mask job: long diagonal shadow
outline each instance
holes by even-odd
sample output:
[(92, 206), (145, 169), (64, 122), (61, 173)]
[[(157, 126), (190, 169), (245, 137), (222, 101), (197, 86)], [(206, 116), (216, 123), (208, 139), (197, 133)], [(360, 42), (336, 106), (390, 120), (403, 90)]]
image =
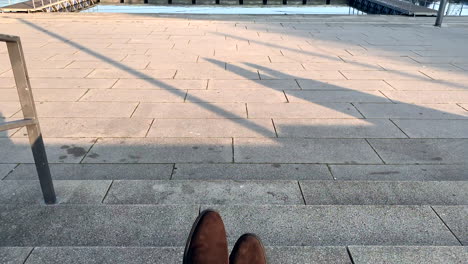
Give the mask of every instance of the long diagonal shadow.
[[(229, 34), (222, 34), (218, 32), (211, 32), (212, 34), (224, 36), (238, 40), (247, 41), (261, 45), (269, 47), (277, 48), (283, 50), (287, 50), (298, 53), (309, 55), (326, 59), (333, 61), (342, 62), (338, 57), (334, 57), (327, 55), (310, 51), (307, 51), (299, 49), (284, 46), (272, 43), (268, 43), (256, 40), (249, 39), (242, 37)], [(466, 89), (468, 86), (445, 80), (434, 80), (425, 78), (425, 77), (409, 73), (410, 72), (398, 71), (393, 70), (390, 72), (396, 72), (400, 75), (426, 81), (430, 81), (434, 83), (438, 83), (452, 86)], [(385, 69), (379, 66), (361, 62), (353, 61), (352, 64), (361, 66), (370, 69), (383, 71)], [(402, 56), (398, 58), (404, 57), (409, 58), (408, 56)], [(437, 68), (437, 63), (433, 65)]]
[[(244, 63), (244, 65), (269, 73), (270, 77), (276, 77), (283, 76), (279, 79), (291, 79), (295, 80), (304, 78), (297, 77), (287, 74), (259, 65), (251, 63)], [(314, 80), (310, 80), (316, 83), (318, 87), (325, 85), (325, 84), (333, 88), (329, 90), (347, 91), (351, 91), (359, 95), (364, 95), (368, 98), (382, 99), (383, 98), (374, 95), (350, 89), (343, 87), (330, 84)], [(396, 104), (405, 105), (415, 106), (422, 111), (429, 110), (434, 112), (435, 111), (439, 113), (448, 115), (454, 118), (466, 119), (468, 117), (454, 114), (430, 108), (398, 101), (392, 100), (390, 103), (392, 102)], [(249, 71), (240, 67), (236, 65), (230, 65), (230, 69), (235, 73), (241, 76)], [(205, 58), (205, 60), (211, 63), (220, 67), (224, 67), (224, 63), (218, 60), (213, 59), (209, 58)], [(312, 102), (310, 103), (319, 104), (325, 107), (329, 108), (333, 107), (333, 104), (323, 103), (309, 100), (305, 98), (301, 98), (302, 100)], [(372, 123), (372, 119), (365, 119), (367, 122)], [(340, 111), (340, 109), (333, 109), (336, 111)], [(255, 81), (260, 82), (260, 80), (252, 80)], [(297, 97), (299, 95), (294, 95)]]
[[(175, 87), (154, 78), (146, 74), (136, 70), (113, 59), (96, 52), (82, 45), (65, 38), (53, 32), (47, 30), (42, 27), (22, 19), (17, 19), (21, 22), (33, 28), (72, 46), (79, 49), (88, 54), (101, 60), (111, 64), (118, 68), (127, 72), (138, 78), (143, 80), (153, 85), (157, 85), (181, 98), (185, 98), (185, 92), (179, 90)], [(244, 117), (235, 115), (235, 114), (225, 110), (218, 106), (206, 103), (201, 103), (196, 105), (203, 107), (207, 110), (222, 116), (229, 120), (254, 131), (266, 137), (271, 137), (271, 131), (259, 125)], [(202, 102), (203, 100), (195, 96), (191, 95), (194, 100)]]

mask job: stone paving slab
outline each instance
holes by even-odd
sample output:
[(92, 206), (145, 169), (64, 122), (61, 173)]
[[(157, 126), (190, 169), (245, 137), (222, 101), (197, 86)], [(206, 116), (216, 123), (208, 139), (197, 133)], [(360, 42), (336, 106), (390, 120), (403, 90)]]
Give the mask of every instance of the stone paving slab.
[(356, 164), (360, 163), (373, 164), (380, 164), (382, 162), (365, 140), (357, 139), (295, 139), (290, 138), (274, 139), (242, 139), (234, 139), (234, 160), (237, 162), (260, 163), (349, 163)]
[(294, 137), (317, 138), (406, 138), (407, 136), (397, 127), (390, 121), (386, 119), (282, 119), (274, 118), (273, 120), (278, 137)]
[[(28, 258), (27, 264), (52, 263), (69, 263), (71, 264), (96, 262), (99, 263), (108, 263), (151, 264), (156, 262), (167, 264), (174, 264), (178, 263), (182, 260), (184, 248), (180, 247), (146, 247), (142, 248), (132, 247), (36, 247), (32, 253)], [(312, 264), (326, 263), (347, 264), (351, 263), (345, 247), (266, 247), (265, 249), (269, 263), (274, 264), (291, 264), (295, 263)], [(15, 252), (20, 252), (24, 254), (31, 252), (32, 248), (18, 247), (20, 248), (4, 248), (0, 249), (7, 252), (6, 254), (18, 254)]]
[(236, 89), (234, 90), (243, 89), (264, 89), (266, 88), (274, 90), (297, 90), (301, 88), (298, 85), (295, 80), (210, 80), (208, 87), (209, 90), (225, 90)]
[(468, 243), (468, 221), (465, 220), (468, 219), (468, 206), (434, 206), (433, 208), (444, 222), (456, 236), (462, 245), (466, 246)]
[(405, 134), (412, 138), (468, 138), (468, 120), (425, 120), (403, 119), (393, 119), (392, 121), (400, 128), (405, 132)]
[(369, 263), (380, 264), (420, 263), (435, 264), (441, 263), (450, 264), (460, 264), (465, 262), (468, 257), (468, 247), (440, 246), (436, 247), (430, 246), (415, 246), (393, 247), (371, 246), (350, 246), (349, 250), (353, 259), (354, 263), (359, 264)]
[(229, 89), (221, 90), (192, 90), (188, 92), (186, 100), (188, 102), (206, 102), (210, 103), (214, 102), (219, 103), (225, 102), (229, 103), (244, 102), (254, 102), (283, 103), (287, 102), (285, 95), (282, 91), (278, 91), (262, 88), (264, 89), (228, 90)]
[[(41, 130), (44, 137), (79, 138), (89, 137), (93, 138), (100, 137), (145, 137), (154, 119), (138, 118), (41, 118), (40, 120)], [(25, 127), (13, 136), (15, 137), (23, 137), (28, 136)]]
[(420, 119), (464, 119), (468, 118), (468, 111), (467, 111), (455, 104), (417, 104), (419, 105), (401, 103), (393, 104), (360, 103), (354, 104), (366, 118), (397, 118)]
[(239, 137), (275, 137), (276, 135), (271, 119), (156, 119), (153, 124), (146, 137), (162, 137), (166, 138), (175, 137)]
[(385, 82), (381, 80), (337, 80), (319, 81), (315, 80), (299, 79), (297, 81), (300, 86), (303, 90), (334, 90), (357, 91), (366, 91), (389, 90), (395, 90)]
[(64, 89), (71, 88), (69, 89), (80, 88), (103, 89), (111, 88), (118, 79), (97, 79), (75, 78), (65, 78), (61, 79), (57, 78), (30, 78), (31, 85), (32, 89), (48, 89), (57, 88)]
[(406, 91), (446, 91), (448, 90), (465, 91), (468, 89), (468, 85), (462, 82), (449, 82), (429, 80), (428, 81), (410, 80), (387, 80), (388, 83), (397, 90)]
[[(134, 111), (138, 104), (139, 103), (109, 102), (46, 102), (44, 103), (36, 104), (37, 113), (39, 117), (88, 117), (92, 118), (101, 117), (130, 117)], [(19, 116), (18, 114), (14, 116)]]
[[(456, 239), (439, 219), (429, 206), (273, 206), (269, 205), (261, 206), (251, 206), (243, 205), (235, 206), (207, 205), (202, 208), (213, 208), (219, 211), (223, 217), (228, 235), (228, 241), (233, 244), (237, 238), (244, 233), (249, 232), (259, 235), (266, 246), (319, 246), (370, 245), (439, 245), (454, 246), (459, 244)], [(247, 222), (243, 219), (252, 219)]]
[(340, 72), (335, 70), (333, 71), (314, 71), (296, 70), (298, 71), (283, 69), (285, 70), (279, 71), (266, 69), (259, 71), (260, 78), (264, 80), (271, 79), (279, 79), (283, 80), (296, 79), (312, 79), (320, 81), (325, 80), (344, 80), (345, 78)]
[(0, 263), (9, 264), (21, 264), (25, 263), (25, 262), (33, 248), (21, 247), (0, 247)]
[(307, 264), (332, 263), (341, 264), (350, 264), (352, 263), (347, 252), (345, 247), (265, 247), (268, 263), (275, 264), (294, 264), (298, 263)]
[(84, 160), (84, 163), (158, 163), (191, 162), (216, 163), (223, 162), (232, 162), (232, 139), (210, 139), (204, 138), (200, 139), (190, 138), (156, 138), (134, 139), (110, 139), (100, 139), (94, 146)]
[[(71, 102), (76, 101), (83, 95), (84, 95), (87, 90), (85, 89), (63, 89), (65, 90), (59, 89), (36, 89), (33, 91), (33, 95), (36, 102), (47, 101), (69, 101)], [(16, 89), (0, 89), (0, 95), (1, 101), (6, 101), (19, 102), (19, 98), (18, 93)]]
[(244, 103), (193, 103), (189, 104), (173, 103), (141, 103), (133, 115), (134, 117), (157, 118), (167, 118), (171, 119), (178, 118), (246, 118), (246, 107)]
[(272, 164), (176, 164), (172, 178), (176, 180), (188, 179), (199, 180), (308, 180), (332, 180), (331, 175), (328, 169), (325, 165), (311, 164), (284, 164), (274, 163)]
[(0, 117), (10, 117), (21, 110), (21, 106), (20, 106), (19, 102), (1, 102), (0, 107)]
[(17, 164), (0, 164), (0, 179), (2, 179), (10, 173), (8, 172), (10, 172), (15, 168)]
[(184, 248), (178, 247), (144, 247), (140, 248), (136, 247), (36, 247), (28, 259), (27, 264), (38, 264), (67, 263), (71, 264), (88, 263), (116, 263), (139, 264), (147, 264), (158, 263), (173, 264), (180, 263), (183, 257)]
[(163, 80), (153, 79), (119, 79), (111, 89), (125, 89), (129, 90), (150, 89), (157, 89), (168, 90), (172, 89), (183, 90), (196, 90), (200, 89), (204, 90), (207, 88), (208, 82), (207, 80), (179, 80), (167, 79)]
[(287, 97), (289, 102), (294, 103), (306, 102), (331, 103), (355, 103), (359, 102), (378, 103), (391, 102), (386, 98), (378, 91), (367, 91), (363, 92), (357, 91), (286, 91), (285, 93)]
[[(134, 205), (130, 206), (120, 205), (69, 205), (47, 206), (13, 205), (1, 205), (0, 232), (5, 239), (0, 240), (0, 247), (7, 246), (132, 246), (156, 246), (160, 247), (171, 246), (184, 246), (190, 228), (199, 211), (199, 206), (181, 205)], [(17, 228), (12, 228), (13, 224)]]
[(9, 88), (14, 88), (15, 86), (15, 82), (13, 78), (0, 78), (0, 89)]
[[(66, 138), (48, 138), (44, 140), (46, 148), (46, 151), (49, 163), (79, 163), (84, 157), (87, 152), (95, 142), (95, 139)], [(0, 153), (0, 163), (32, 163), (34, 162), (28, 138), (0, 138), (0, 147), (2, 150)]]
[(302, 194), (296, 181), (225, 181), (193, 181), (189, 180), (179, 181), (125, 181), (115, 180), (104, 202), (107, 204), (253, 204), (276, 204), (280, 205), (293, 204), (304, 204)]
[[(49, 165), (52, 177), (55, 180), (169, 180), (171, 176), (174, 164), (51, 164)], [(34, 164), (21, 164), (4, 179), (9, 180), (37, 180), (37, 172)]]
[(442, 182), (428, 181), (424, 182), (406, 181), (402, 182), (396, 181), (387, 182), (367, 181), (301, 181), (300, 183), (306, 204), (311, 205), (461, 205), (468, 204), (468, 182), (456, 182), (458, 181)]
[(181, 93), (172, 91), (162, 90), (140, 90), (137, 92), (134, 90), (113, 89), (109, 90), (99, 90), (95, 89), (88, 92), (80, 101), (97, 102), (184, 102), (185, 93)]
[(409, 103), (426, 104), (454, 103), (468, 103), (468, 91), (423, 91), (425, 92), (417, 91), (382, 91), (383, 94), (393, 101)]
[(381, 181), (468, 181), (468, 174), (465, 172), (468, 171), (468, 165), (456, 165), (450, 164), (452, 165), (330, 165), (331, 171), (335, 179), (340, 180), (348, 180)]
[(344, 70), (340, 72), (348, 79), (353, 80), (384, 80), (388, 79), (395, 80), (409, 80), (414, 79), (427, 80), (430, 78), (418, 71), (406, 71), (402, 72), (398, 71), (352, 71)]
[(176, 70), (170, 69), (148, 70), (123, 70), (117, 69), (119, 70), (111, 69), (96, 69), (86, 77), (92, 79), (95, 78), (99, 79), (102, 78), (108, 78), (115, 79), (113, 78), (132, 79), (151, 79), (158, 78), (167, 79), (171, 79), (176, 75)]
[(247, 106), (249, 118), (362, 118), (362, 116), (350, 103), (323, 103), (319, 104), (311, 103), (291, 103), (287, 104), (273, 103), (248, 103)]
[(466, 163), (466, 158), (468, 154), (468, 139), (368, 139), (369, 142), (382, 159), (387, 163), (412, 164), (416, 163), (421, 164), (433, 163), (434, 164), (448, 164), (457, 163), (462, 164)]
[[(91, 181), (66, 181), (56, 180), (54, 183), (58, 204), (97, 204), (101, 203), (109, 188), (112, 181), (103, 181), (99, 180)], [(4, 180), (0, 182), (0, 204), (43, 204), (43, 196), (38, 181), (30, 181)]]

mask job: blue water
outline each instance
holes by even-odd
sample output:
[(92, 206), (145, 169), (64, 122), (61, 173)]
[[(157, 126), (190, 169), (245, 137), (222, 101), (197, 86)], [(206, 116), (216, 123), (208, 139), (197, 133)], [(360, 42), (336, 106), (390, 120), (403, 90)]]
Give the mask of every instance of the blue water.
[(199, 6), (195, 5), (191, 6), (163, 6), (141, 5), (104, 5), (102, 4), (81, 12), (123, 13), (150, 13), (195, 14), (330, 14), (353, 15), (364, 15), (364, 13), (348, 6), (288, 6), (250, 6)]

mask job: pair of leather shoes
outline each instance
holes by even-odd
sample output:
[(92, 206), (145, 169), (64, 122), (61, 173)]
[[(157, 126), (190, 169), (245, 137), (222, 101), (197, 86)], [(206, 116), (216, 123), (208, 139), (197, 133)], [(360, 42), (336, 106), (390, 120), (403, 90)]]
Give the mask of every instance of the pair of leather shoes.
[(193, 226), (186, 244), (184, 255), (183, 264), (266, 264), (266, 255), (262, 244), (259, 238), (253, 234), (245, 234), (238, 239), (229, 257), (228, 252), (228, 247), (224, 225), (221, 217), (216, 211), (210, 210), (204, 210), (196, 220)]

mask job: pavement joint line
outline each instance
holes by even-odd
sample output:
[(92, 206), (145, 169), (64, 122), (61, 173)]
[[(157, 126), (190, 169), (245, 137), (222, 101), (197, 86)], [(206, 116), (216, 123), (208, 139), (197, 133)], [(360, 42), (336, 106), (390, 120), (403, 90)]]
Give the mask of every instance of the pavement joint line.
[(301, 195), (304, 205), (307, 205), (304, 193), (303, 192), (302, 187), (300, 181), (297, 181), (298, 187), (301, 194)]
[(348, 76), (347, 78), (346, 76), (347, 75), (343, 74), (344, 73), (340, 70), (337, 71), (347, 80), (349, 80)]
[(283, 93), (285, 97), (286, 101), (286, 103), (290, 103), (289, 99), (286, 93), (285, 94), (285, 90), (282, 90)]
[(440, 220), (450, 232), (460, 244), (462, 246), (464, 246), (460, 239), (457, 236), (445, 222), (443, 219), (437, 212), (433, 207), (431, 204), (430, 207), (432, 210)]
[(272, 123), (276, 137), (278, 138), (279, 137), (278, 134), (275, 123), (274, 124), (274, 120), (275, 119), (271, 118)]
[(336, 181), (337, 179), (334, 175), (332, 171), (331, 167), (329, 163), (325, 164), (330, 174), (330, 177), (331, 175), (333, 181)]
[(74, 102), (79, 102), (85, 95), (86, 97), (86, 94), (92, 89), (88, 89)]
[(383, 97), (384, 97), (390, 101), (390, 102), (395, 103), (395, 101), (390, 98), (386, 95), (385, 94), (383, 91), (379, 90), (377, 90), (379, 93), (383, 95)]
[(392, 88), (394, 91), (398, 91), (398, 89), (397, 89), (393, 86), (387, 81), (386, 80), (382, 80), (382, 81)]
[(77, 163), (80, 164), (84, 164), (82, 163), (91, 150), (97, 142), (99, 140), (99, 136), (98, 138), (95, 138), (93, 143), (91, 145), (87, 151), (83, 156), (83, 158)]
[(147, 131), (146, 132), (144, 138), (147, 138), (150, 130), (151, 130), (152, 127), (156, 119), (157, 118), (153, 118), (153, 119), (150, 124)]
[(463, 107), (461, 104), (462, 103), (456, 103), (456, 105), (460, 107), (466, 111), (468, 111), (468, 108)]
[(138, 103), (131, 114), (129, 118), (132, 118), (134, 114), (138, 108), (140, 106), (141, 102), (138, 102)]
[(365, 115), (356, 107), (354, 103), (350, 102), (352, 103), (348, 103), (353, 106), (356, 111), (363, 117), (359, 119), (367, 119)]
[(437, 81), (437, 79), (435, 79), (429, 75), (420, 70), (418, 70), (418, 72), (427, 77), (431, 80)]
[(235, 163), (235, 152), (234, 137), (232, 137), (231, 145), (232, 147), (232, 163)]
[(395, 125), (407, 138), (410, 138), (410, 136), (406, 133), (402, 130), (404, 129), (401, 129), (391, 118), (389, 119), (388, 119), (391, 123)]
[(22, 163), (19, 163), (15, 165), (13, 169), (12, 169), (3, 177), (0, 180), (5, 180), (9, 175), (13, 173), (15, 169), (19, 167), (21, 164)]
[(375, 153), (383, 163), (384, 164), (386, 164), (384, 160), (383, 159), (376, 150), (371, 144), (368, 140), (367, 138), (365, 139), (364, 139), (369, 145)]
[(109, 193), (112, 186), (115, 180), (111, 180), (111, 182), (108, 187), (106, 192), (101, 201), (101, 204), (103, 204), (105, 199), (107, 198), (108, 194)]
[(31, 255), (35, 249), (37, 247), (32, 247), (32, 249), (31, 249), (22, 263), (23, 264), (27, 263), (28, 260)]
[(206, 88), (206, 90), (209, 90), (209, 87), (210, 79), (207, 79)]
[(346, 246), (346, 250), (349, 258), (352, 264), (356, 264), (355, 263), (349, 248), (350, 247)]
[(173, 180), (173, 174), (174, 176), (175, 171), (177, 168), (176, 167), (176, 163), (173, 163), (173, 164), (170, 177), (169, 180)]

